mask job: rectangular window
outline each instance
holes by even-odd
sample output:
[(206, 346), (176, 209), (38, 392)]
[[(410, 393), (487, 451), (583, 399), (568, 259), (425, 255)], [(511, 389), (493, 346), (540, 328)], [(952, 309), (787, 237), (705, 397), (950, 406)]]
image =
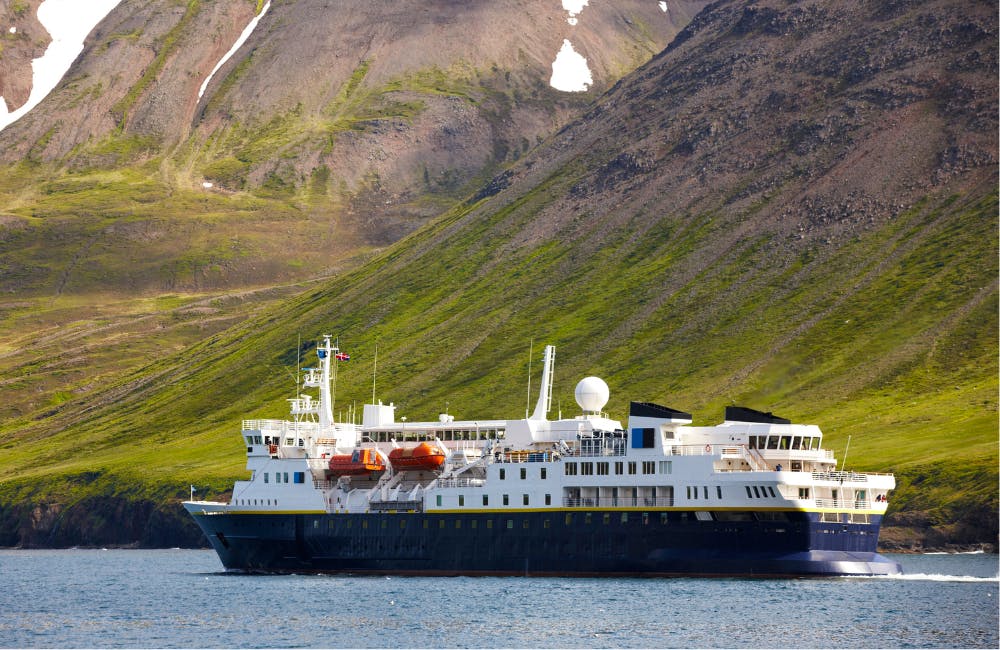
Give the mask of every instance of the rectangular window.
[(264, 475), (264, 483), (268, 483), (269, 481), (269, 477), (268, 473), (265, 472)]
[(672, 473), (672, 461), (659, 461), (659, 473), (666, 475)]
[(525, 506), (529, 505), (529, 495), (527, 494), (523, 494), (523, 505)]
[(456, 521), (455, 519), (455, 527), (456, 529), (460, 529), (461, 527), (461, 519), (457, 519)]
[(299, 484), (303, 484), (304, 482), (304, 472), (294, 472), (293, 474), (294, 479), (294, 483)]
[(483, 494), (485, 495), (482, 495), (482, 505), (484, 506), (488, 506), (489, 504), (489, 498), (487, 494)]
[(635, 475), (637, 472), (637, 464), (635, 461), (632, 461), (628, 462), (628, 474), (631, 475)]
[(655, 461), (642, 461), (642, 474), (647, 475), (655, 474), (656, 465)]
[(459, 495), (458, 498), (458, 505), (460, 506), (464, 506), (465, 504), (464, 495)]
[(577, 475), (577, 462), (566, 462), (564, 466), (565, 475)]
[(581, 475), (593, 475), (594, 471), (592, 462), (585, 462), (581, 464)]
[(440, 520), (439, 521), (439, 529), (444, 529), (445, 527), (445, 521), (446, 520), (442, 519)]
[(609, 474), (609, 462), (597, 462), (597, 474), (600, 475), (605, 475), (605, 476)]
[(799, 499), (810, 499), (810, 489), (807, 487), (799, 487)]
[(546, 494), (545, 497), (545, 505), (547, 506), (551, 505), (551, 494)]
[(759, 490), (757, 486), (753, 486), (753, 488), (754, 494), (756, 498), (761, 498), (761, 496)]
[(608, 525), (610, 522), (610, 513), (604, 513), (603, 516), (603, 521), (604, 525)]
[(284, 473), (283, 481), (284, 483), (288, 483), (289, 481), (287, 472)]
[(499, 479), (501, 480), (505, 480), (505, 469), (500, 467), (499, 472)]
[(526, 479), (526, 472), (527, 472), (526, 468), (520, 468), (520, 477), (522, 480)]
[(493, 525), (493, 521), (492, 519), (488, 519), (486, 522), (486, 528), (488, 529), (492, 529)]
[(592, 522), (592, 513), (586, 513), (585, 516), (585, 524), (590, 525)]
[(477, 529), (478, 525), (478, 520), (473, 519), (470, 523), (470, 527), (473, 529)]
[(505, 494), (502, 497), (502, 504), (505, 506), (509, 505), (509, 495)]
[(614, 464), (614, 471), (615, 475), (622, 475), (624, 472), (624, 463), (621, 461), (616, 461)]
[(703, 486), (703, 495), (704, 499), (708, 499), (708, 488), (707, 486)]
[(564, 524), (568, 526), (572, 524), (573, 516), (573, 515), (568, 513), (565, 516)]
[(777, 494), (775, 492), (774, 488), (771, 486), (767, 486), (767, 488), (772, 498), (777, 498)]
[(722, 491), (721, 486), (716, 486), (717, 497), (718, 499), (722, 499)]
[(621, 515), (621, 523), (627, 523), (628, 521), (628, 513), (626, 512), (622, 512)]
[(550, 528), (550, 521), (549, 519), (545, 519), (544, 521), (543, 519), (543, 528), (547, 528), (546, 529)]
[(506, 528), (509, 529), (513, 529), (513, 521), (512, 519), (508, 519), (507, 521), (506, 519)]
[(660, 514), (660, 524), (663, 525), (667, 525), (668, 523), (668, 513), (663, 512), (661, 513)]
[(540, 479), (545, 480), (547, 477), (547, 473), (546, 468), (542, 467), (541, 469), (540, 467)]
[(443, 498), (442, 495), (437, 495), (436, 498), (436, 506), (440, 507), (441, 505), (442, 507), (442, 502)]
[(746, 491), (747, 493), (747, 497), (749, 498), (753, 498), (753, 495), (752, 495), (750, 486), (745, 486)]

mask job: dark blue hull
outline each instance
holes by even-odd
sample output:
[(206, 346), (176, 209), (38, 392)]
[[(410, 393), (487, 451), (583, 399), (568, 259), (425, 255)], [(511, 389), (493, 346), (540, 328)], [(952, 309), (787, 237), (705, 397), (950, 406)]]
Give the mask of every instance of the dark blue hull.
[(734, 521), (725, 513), (666, 512), (558, 510), (554, 511), (475, 513), (270, 514), (195, 514), (196, 519), (228, 570), (273, 572), (332, 572), (449, 575), (665, 576), (670, 575), (781, 576), (872, 575), (900, 573), (899, 564), (878, 554), (875, 549), (881, 518), (873, 515), (867, 523), (823, 522), (815, 512), (743, 513), (747, 521)]

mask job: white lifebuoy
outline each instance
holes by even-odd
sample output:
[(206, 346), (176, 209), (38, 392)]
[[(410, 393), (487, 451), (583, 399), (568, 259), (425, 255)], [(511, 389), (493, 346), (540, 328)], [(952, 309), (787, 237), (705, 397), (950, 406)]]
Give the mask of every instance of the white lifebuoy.
[(707, 444), (705, 448), (706, 453), (710, 453), (712, 452), (712, 448), (711, 444)]

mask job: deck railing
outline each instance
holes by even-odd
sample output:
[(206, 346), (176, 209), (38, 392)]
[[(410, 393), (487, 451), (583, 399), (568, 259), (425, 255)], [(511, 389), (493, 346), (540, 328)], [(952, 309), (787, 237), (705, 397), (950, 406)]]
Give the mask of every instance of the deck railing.
[(583, 508), (624, 507), (669, 507), (674, 505), (674, 499), (670, 497), (646, 497), (642, 496), (634, 497), (563, 497), (563, 507)]

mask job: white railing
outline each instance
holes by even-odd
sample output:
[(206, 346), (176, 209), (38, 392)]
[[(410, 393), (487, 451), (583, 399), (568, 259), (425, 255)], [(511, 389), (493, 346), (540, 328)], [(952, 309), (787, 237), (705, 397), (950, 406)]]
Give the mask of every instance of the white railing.
[(283, 434), (291, 432), (296, 434), (300, 433), (305, 434), (310, 433), (314, 433), (320, 430), (320, 423), (310, 422), (295, 422), (282, 420), (266, 419), (256, 419), (252, 420), (243, 420), (242, 425), (242, 431), (279, 431)]
[[(875, 505), (867, 499), (829, 499), (817, 498), (814, 500), (816, 508), (827, 509), (850, 510), (868, 510), (875, 509)], [(877, 504), (882, 505), (883, 501)]]
[(814, 481), (826, 481), (843, 483), (846, 482), (868, 482), (868, 474), (859, 473), (848, 471), (840, 471), (820, 472), (812, 471), (812, 477)]
[(585, 508), (590, 507), (669, 507), (674, 505), (674, 499), (670, 497), (563, 497), (563, 507)]
[(484, 479), (478, 478), (440, 478), (437, 482), (438, 487), (454, 488), (455, 487), (479, 487), (483, 486), (485, 482)]

